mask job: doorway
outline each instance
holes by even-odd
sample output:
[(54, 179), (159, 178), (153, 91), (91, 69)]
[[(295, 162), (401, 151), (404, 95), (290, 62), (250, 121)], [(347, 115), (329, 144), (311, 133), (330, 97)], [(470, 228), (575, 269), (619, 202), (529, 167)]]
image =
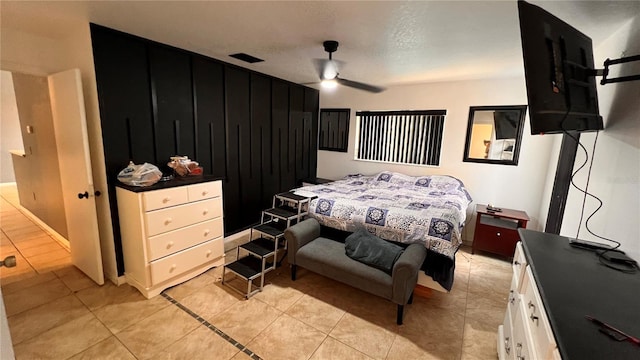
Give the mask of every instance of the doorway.
[[(71, 263), (99, 284), (104, 284), (95, 203), (87, 136), (83, 96), (79, 69), (61, 72), (46, 77), (14, 73), (10, 74), (15, 93), (19, 132), (23, 141), (23, 149), (11, 149), (12, 164), (3, 164), (3, 168), (13, 165), (15, 181), (12, 189), (11, 183), (2, 185), (3, 218), (6, 211), (8, 221), (2, 225), (3, 240), (8, 250), (16, 252), (36, 271), (51, 270), (49, 266), (34, 266), (34, 261), (26, 261), (25, 253), (34, 254), (23, 244), (38, 245), (37, 255), (45, 262), (61, 259), (64, 264), (70, 252)], [(5, 107), (11, 107), (3, 98), (3, 115)], [(3, 123), (10, 120), (3, 117)], [(3, 71), (3, 79), (8, 75)], [(44, 244), (54, 239), (54, 243)]]

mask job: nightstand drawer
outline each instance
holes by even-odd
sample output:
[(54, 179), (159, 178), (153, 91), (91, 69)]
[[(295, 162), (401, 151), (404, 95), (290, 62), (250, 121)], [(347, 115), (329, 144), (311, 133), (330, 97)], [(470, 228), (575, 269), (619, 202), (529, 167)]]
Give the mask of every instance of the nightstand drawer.
[(200, 201), (183, 205), (176, 206), (169, 208), (146, 213), (146, 231), (148, 236), (152, 236), (204, 221), (213, 219), (222, 215), (222, 207), (221, 198), (215, 198), (213, 199)]
[(516, 244), (520, 240), (516, 229), (504, 228), (491, 225), (480, 225), (482, 226), (476, 227), (474, 239), (474, 244), (477, 240), (477, 244), (473, 246), (478, 249), (501, 254), (507, 256), (513, 256)]
[(218, 218), (182, 228), (155, 236), (148, 238), (148, 254), (149, 261), (152, 261), (206, 241), (223, 236), (222, 216)]
[(187, 188), (181, 187), (180, 187), (151, 191), (143, 193), (142, 198), (145, 211), (152, 211), (154, 210), (183, 204), (188, 202)]
[(150, 264), (151, 281), (154, 285), (176, 276), (184, 272), (192, 269), (211, 261), (222, 258), (224, 254), (224, 239), (221, 237), (202, 244), (152, 262)]

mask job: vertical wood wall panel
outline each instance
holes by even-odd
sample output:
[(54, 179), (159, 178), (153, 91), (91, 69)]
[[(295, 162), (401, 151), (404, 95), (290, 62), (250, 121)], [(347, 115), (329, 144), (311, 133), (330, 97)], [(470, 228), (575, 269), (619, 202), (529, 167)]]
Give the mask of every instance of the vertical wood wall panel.
[(171, 156), (184, 155), (193, 159), (195, 154), (193, 103), (190, 56), (186, 53), (163, 46), (157, 45), (149, 45), (149, 59), (152, 88), (152, 101), (154, 105), (154, 123), (156, 147), (156, 164), (165, 172), (172, 172), (167, 166)]
[(194, 103), (196, 138), (196, 153), (194, 158), (203, 166), (205, 173), (222, 177), (226, 176), (226, 147), (224, 101), (224, 69), (222, 65), (202, 57), (196, 57), (192, 59)]
[(305, 163), (308, 164), (308, 172), (304, 178), (315, 178), (317, 174), (317, 160), (318, 138), (318, 128), (319, 94), (318, 90), (304, 87), (304, 107), (305, 117), (309, 119), (309, 127), (306, 128), (306, 134), (305, 138), (308, 142), (304, 149), (309, 152), (307, 153), (308, 159)]
[(227, 147), (227, 177), (222, 185), (225, 190), (224, 196), (225, 215), (232, 229), (238, 229), (249, 225), (244, 207), (247, 199), (243, 194), (247, 185), (250, 168), (250, 80), (250, 73), (226, 65), (225, 70), (225, 76)]
[(303, 141), (303, 129), (304, 119), (303, 115), (304, 103), (304, 88), (291, 86), (289, 89), (289, 125), (288, 148), (288, 160), (287, 171), (285, 180), (285, 188), (289, 189), (296, 187), (299, 182), (302, 178), (302, 167), (301, 163), (303, 158), (303, 153), (302, 149)]
[(260, 201), (256, 205), (258, 209), (251, 209), (258, 215), (260, 210), (271, 206), (272, 202), (272, 196), (278, 191), (277, 187), (278, 181), (277, 177), (271, 172), (272, 156), (271, 127), (271, 80), (266, 76), (252, 74), (251, 85), (251, 103), (252, 133), (251, 137), (252, 147), (252, 177), (257, 183), (256, 188), (259, 192)]
[(316, 177), (319, 91), (250, 71), (236, 66), (103, 27), (91, 23), (92, 36), (109, 191), (119, 275), (124, 273), (114, 185), (117, 181), (117, 173), (125, 167), (129, 161), (153, 163), (162, 168), (172, 155), (186, 155), (202, 164), (205, 173), (223, 177), (226, 235), (237, 232), (255, 224), (259, 219), (261, 210), (270, 205), (273, 194), (299, 186), (301, 178)]
[(273, 80), (272, 83), (272, 143), (273, 147), (272, 156), (272, 163), (274, 172), (279, 179), (278, 191), (287, 187), (288, 170), (288, 142), (287, 140), (289, 135), (288, 120), (289, 97), (288, 92), (289, 88), (287, 84), (281, 81)]

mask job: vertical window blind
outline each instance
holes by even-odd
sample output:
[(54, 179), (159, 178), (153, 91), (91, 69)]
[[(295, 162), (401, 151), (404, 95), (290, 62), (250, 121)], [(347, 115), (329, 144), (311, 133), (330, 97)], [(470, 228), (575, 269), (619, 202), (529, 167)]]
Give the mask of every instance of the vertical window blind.
[(356, 159), (397, 163), (427, 165), (439, 165), (440, 156), (446, 110), (421, 110), (419, 111), (366, 111), (356, 112), (357, 137), (356, 142)]

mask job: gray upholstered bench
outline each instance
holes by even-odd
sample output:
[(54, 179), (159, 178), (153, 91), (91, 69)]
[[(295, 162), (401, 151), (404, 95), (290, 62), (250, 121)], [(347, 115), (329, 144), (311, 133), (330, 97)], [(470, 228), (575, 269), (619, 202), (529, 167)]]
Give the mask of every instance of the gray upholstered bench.
[(426, 250), (424, 246), (419, 244), (410, 244), (394, 264), (391, 275), (380, 270), (352, 259), (345, 254), (345, 243), (322, 237), (320, 224), (314, 219), (308, 219), (288, 228), (285, 232), (285, 236), (288, 246), (288, 260), (291, 266), (292, 280), (296, 280), (297, 265), (312, 271), (391, 301), (398, 305), (397, 312), (397, 324), (402, 325), (404, 305), (411, 303), (415, 286), (417, 282), (418, 272), (426, 256)]

